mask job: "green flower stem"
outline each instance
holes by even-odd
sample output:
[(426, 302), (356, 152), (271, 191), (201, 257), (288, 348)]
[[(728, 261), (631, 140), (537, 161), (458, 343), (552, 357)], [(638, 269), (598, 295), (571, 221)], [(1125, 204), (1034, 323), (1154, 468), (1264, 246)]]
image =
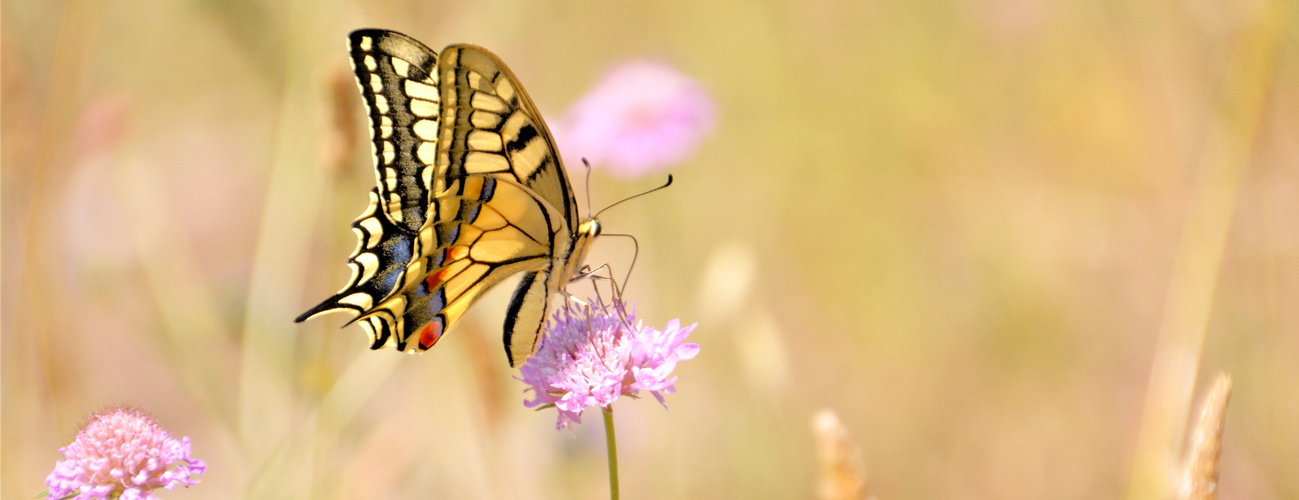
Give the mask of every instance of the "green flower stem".
[(611, 406), (602, 408), (602, 411), (606, 435), (610, 480), (611, 500), (619, 500), (618, 472), (615, 433)]

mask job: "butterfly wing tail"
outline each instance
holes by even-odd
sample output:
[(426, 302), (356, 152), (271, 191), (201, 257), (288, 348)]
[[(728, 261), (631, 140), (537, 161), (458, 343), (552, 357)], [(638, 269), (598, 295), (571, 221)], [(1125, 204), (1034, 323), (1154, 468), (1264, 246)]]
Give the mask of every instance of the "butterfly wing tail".
[[(352, 273), (348, 283), (338, 292), (307, 311), (294, 320), (299, 323), (320, 315), (335, 312), (349, 312), (356, 317), (347, 324), (378, 313), (376, 305), (391, 292), (410, 259), (414, 237), (391, 223), (381, 212), (378, 189), (370, 192), (370, 205), (351, 225), (358, 238), (358, 245), (347, 261)], [(389, 342), (392, 329), (387, 325), (368, 324), (367, 329), (371, 332), (372, 348), (378, 349)]]

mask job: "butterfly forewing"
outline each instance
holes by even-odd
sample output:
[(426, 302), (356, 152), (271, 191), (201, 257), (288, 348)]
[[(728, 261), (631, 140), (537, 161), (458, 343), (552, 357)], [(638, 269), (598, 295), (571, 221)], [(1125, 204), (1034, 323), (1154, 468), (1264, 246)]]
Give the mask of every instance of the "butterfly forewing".
[(427, 349), (450, 328), (480, 295), (504, 279), (521, 271), (540, 269), (548, 265), (552, 251), (544, 222), (544, 209), (528, 195), (520, 185), (488, 177), (474, 175), (463, 179), (461, 193), (440, 195), (430, 207), (428, 223), (421, 231), (415, 243), (416, 254), (399, 277), (397, 290), (381, 304), (380, 310), (405, 310), (405, 318), (392, 328), (400, 333), (397, 343), (399, 349)]
[(360, 30), (349, 35), (349, 46), (354, 72), (368, 110), (379, 194), (383, 211), (393, 223), (414, 234), (423, 224), (430, 191), (429, 183), (438, 171), (433, 158), (436, 148), (440, 103), (438, 88), (437, 54), (419, 42), (398, 33), (379, 30)]
[(440, 138), (439, 156), (446, 155), (453, 175), (481, 173), (506, 177), (521, 184), (554, 209), (562, 220), (552, 222), (552, 232), (569, 232), (578, 215), (575, 200), (551, 135), (535, 106), (514, 76), (496, 56), (478, 46), (454, 45), (444, 49), (439, 66), (442, 80), (443, 126), (444, 135)]

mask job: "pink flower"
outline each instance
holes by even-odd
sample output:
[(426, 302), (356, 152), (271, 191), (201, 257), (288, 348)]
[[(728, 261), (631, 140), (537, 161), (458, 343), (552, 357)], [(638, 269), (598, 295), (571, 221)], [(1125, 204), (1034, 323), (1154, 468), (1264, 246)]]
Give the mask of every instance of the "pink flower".
[(148, 491), (161, 487), (170, 490), (178, 486), (188, 486), (198, 483), (189, 475), (203, 473), (206, 467), (203, 461), (190, 458), (190, 443), (187, 436), (177, 440), (151, 418), (136, 409), (118, 408), (92, 416), (71, 444), (59, 450), (66, 458), (57, 462), (54, 470), (46, 479), (51, 499), (74, 498), (78, 500), (110, 499), (137, 500), (152, 500), (156, 498)]
[(577, 159), (584, 157), (597, 166), (606, 166), (619, 175), (631, 177), (682, 161), (695, 151), (703, 137), (711, 130), (715, 117), (715, 106), (712, 99), (698, 82), (668, 66), (651, 61), (630, 61), (614, 67), (583, 97), (570, 108), (565, 120), (560, 121), (554, 130), (561, 154), (575, 165)]
[(699, 344), (682, 343), (697, 324), (681, 327), (678, 319), (672, 319), (662, 331), (642, 326), (621, 302), (592, 308), (577, 305), (570, 301), (566, 307), (556, 312), (535, 354), (520, 368), (521, 380), (530, 385), (535, 398), (524, 403), (528, 408), (554, 406), (559, 413), (556, 429), (561, 429), (580, 420), (580, 415), (586, 407), (607, 407), (622, 395), (636, 397), (641, 390), (651, 392), (666, 409), (662, 394), (674, 393), (676, 377), (671, 375), (678, 361), (692, 359), (699, 353)]

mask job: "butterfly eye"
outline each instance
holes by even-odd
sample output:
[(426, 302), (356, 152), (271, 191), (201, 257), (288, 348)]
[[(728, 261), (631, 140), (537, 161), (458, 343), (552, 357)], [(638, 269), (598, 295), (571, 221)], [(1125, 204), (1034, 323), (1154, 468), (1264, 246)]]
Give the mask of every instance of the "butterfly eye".
[(598, 221), (591, 220), (591, 227), (589, 233), (590, 237), (596, 237), (600, 236), (601, 232), (601, 226)]

